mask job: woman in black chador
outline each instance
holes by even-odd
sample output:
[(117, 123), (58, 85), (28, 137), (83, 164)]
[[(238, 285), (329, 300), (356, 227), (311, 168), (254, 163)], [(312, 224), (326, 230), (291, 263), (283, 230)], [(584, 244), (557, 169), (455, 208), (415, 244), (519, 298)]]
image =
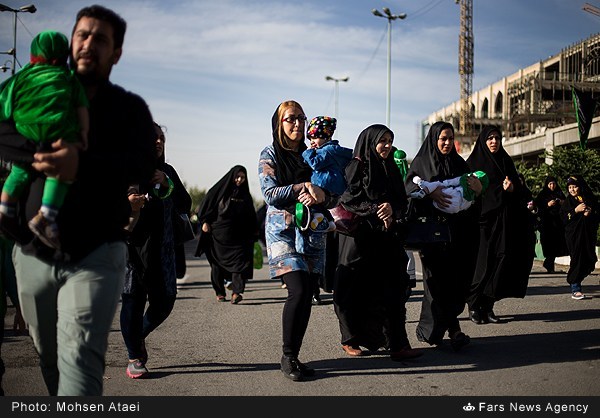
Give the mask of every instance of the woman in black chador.
[[(478, 241), (477, 214), (477, 205), (454, 214), (445, 213), (435, 208), (433, 203), (447, 206), (449, 198), (440, 188), (422, 199), (411, 199), (409, 216), (427, 216), (434, 215), (445, 218), (448, 222), (451, 234), (451, 242), (426, 245), (420, 252), (423, 269), (424, 296), (422, 302), (420, 319), (416, 331), (418, 340), (433, 345), (440, 345), (447, 331), (452, 347), (457, 350), (469, 343), (470, 338), (461, 331), (458, 317), (464, 310), (467, 295), (475, 267)], [(420, 188), (412, 182), (414, 176), (418, 176), (427, 181), (439, 181), (460, 176), (471, 171), (465, 161), (457, 152), (454, 146), (454, 129), (450, 123), (436, 122), (431, 127), (423, 144), (410, 165), (405, 184), (408, 194)], [(468, 180), (470, 188), (477, 194), (481, 193), (481, 182), (476, 178), (471, 176)]]
[(574, 175), (567, 178), (568, 195), (561, 207), (560, 214), (565, 226), (565, 236), (569, 254), (571, 259), (566, 281), (571, 285), (572, 298), (578, 300), (585, 298), (581, 285), (582, 280), (594, 271), (597, 258), (595, 250), (600, 214), (597, 198), (588, 186), (582, 176)]
[(242, 165), (236, 165), (213, 186), (207, 193), (198, 212), (198, 221), (201, 226), (199, 234), (199, 240), (195, 256), (200, 257), (204, 252), (211, 267), (211, 282), (218, 301), (226, 301), (225, 281), (232, 281), (232, 291), (231, 304), (238, 304), (242, 299), (246, 281), (253, 278), (253, 254), (254, 242), (258, 240), (257, 216), (249, 189), (247, 178), (247, 170)]
[(544, 182), (543, 188), (537, 196), (535, 202), (541, 222), (539, 227), (540, 233), (540, 241), (545, 259), (543, 263), (544, 268), (550, 273), (555, 273), (555, 258), (567, 255), (564, 226), (560, 216), (560, 209), (565, 199), (565, 195), (558, 184), (557, 179), (553, 176), (547, 176)]
[(500, 128), (493, 126), (484, 126), (466, 163), (471, 169), (484, 171), (489, 176), (489, 185), (481, 200), (481, 211), (479, 219), (480, 230), (479, 249), (476, 267), (472, 282), (470, 294), (467, 300), (471, 320), (478, 324), (499, 322), (499, 318), (493, 312), (494, 302), (506, 298), (521, 298), (525, 296), (535, 253), (535, 237), (533, 226), (529, 220), (529, 213), (524, 201), (525, 190), (519, 179), (517, 171), (511, 158), (502, 146)]
[(408, 259), (400, 236), (396, 233), (397, 221), (403, 218), (407, 203), (406, 194), (400, 173), (390, 153), (394, 134), (386, 126), (377, 124), (365, 128), (358, 137), (353, 153), (353, 158), (346, 168), (347, 188), (341, 198), (341, 203), (348, 210), (360, 216), (362, 221), (352, 236), (339, 234), (339, 255), (334, 284), (334, 309), (339, 321), (342, 348), (349, 356), (359, 356), (364, 354), (362, 347), (375, 351), (382, 347), (389, 348), (391, 360), (397, 361), (416, 357), (422, 354), (421, 350), (411, 348), (405, 328), (405, 296), (409, 283), (406, 268)]

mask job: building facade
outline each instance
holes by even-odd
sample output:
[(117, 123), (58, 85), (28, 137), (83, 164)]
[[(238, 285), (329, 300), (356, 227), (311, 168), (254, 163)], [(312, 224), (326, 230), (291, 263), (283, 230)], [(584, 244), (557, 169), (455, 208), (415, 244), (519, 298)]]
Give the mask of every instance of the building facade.
[[(546, 150), (554, 147), (577, 143), (579, 139), (576, 116), (573, 104), (572, 87), (591, 94), (596, 100), (600, 100), (600, 32), (580, 42), (567, 47), (557, 54), (508, 76), (473, 93), (471, 97), (471, 116), (473, 137), (456, 136), (456, 149), (465, 157), (470, 154), (474, 140), (483, 125), (494, 124), (501, 127), (504, 135), (503, 144), (508, 153), (514, 157), (535, 160)], [(457, 101), (431, 114), (422, 123), (422, 141), (430, 126), (437, 121), (446, 121), (452, 123), (458, 133), (460, 129), (459, 120), (461, 101)], [(600, 104), (596, 109), (588, 141), (588, 148), (600, 148)]]

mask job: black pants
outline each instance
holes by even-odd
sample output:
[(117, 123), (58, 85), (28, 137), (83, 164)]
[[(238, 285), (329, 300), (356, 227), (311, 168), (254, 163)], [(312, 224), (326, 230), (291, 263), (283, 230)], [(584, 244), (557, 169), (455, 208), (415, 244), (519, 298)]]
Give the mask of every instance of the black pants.
[(287, 287), (288, 295), (283, 308), (282, 319), (283, 354), (290, 357), (297, 357), (299, 353), (306, 330), (309, 322), (312, 305), (312, 298), (315, 284), (313, 283), (314, 277), (303, 271), (294, 271), (283, 275), (283, 280)]
[[(173, 308), (176, 299), (176, 295), (166, 295), (163, 289), (159, 289), (151, 290), (147, 292), (140, 290), (130, 294), (122, 294), (122, 306), (120, 316), (120, 323), (122, 335), (128, 352), (129, 359), (140, 359), (142, 355), (143, 340), (154, 330), (167, 319)], [(148, 307), (144, 313), (147, 300), (148, 302)]]
[(216, 295), (219, 296), (226, 296), (226, 291), (224, 285), (225, 281), (232, 281), (232, 292), (236, 294), (244, 293), (246, 280), (245, 282), (244, 273), (231, 273), (224, 269), (216, 263), (211, 263), (211, 283)]

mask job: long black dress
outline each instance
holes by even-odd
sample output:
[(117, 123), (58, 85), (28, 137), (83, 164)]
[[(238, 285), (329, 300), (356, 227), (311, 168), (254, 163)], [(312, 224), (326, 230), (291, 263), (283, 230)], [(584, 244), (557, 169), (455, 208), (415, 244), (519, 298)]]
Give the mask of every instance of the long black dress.
[[(411, 199), (409, 207), (409, 215), (425, 216), (432, 215), (443, 217), (448, 221), (451, 233), (451, 243), (426, 245), (421, 251), (421, 261), (423, 268), (423, 283), (424, 291), (419, 322), (416, 330), (418, 339), (433, 345), (441, 343), (446, 331), (451, 335), (460, 330), (458, 316), (463, 312), (468, 291), (475, 268), (478, 241), (477, 206), (473, 206), (467, 210), (452, 214), (441, 212), (433, 206), (433, 200), (428, 197), (420, 200)], [(444, 129), (454, 129), (450, 123), (438, 122), (432, 125), (425, 140), (410, 166), (405, 185), (408, 194), (417, 190), (418, 186), (411, 181), (417, 175), (427, 181), (441, 181), (462, 175), (471, 171), (462, 157), (457, 153), (455, 148), (447, 155), (442, 154), (437, 147), (437, 140)]]
[(353, 159), (346, 168), (348, 187), (340, 202), (349, 210), (362, 216), (363, 221), (354, 236), (339, 235), (339, 254), (334, 285), (334, 309), (339, 321), (342, 345), (367, 348), (374, 351), (384, 347), (394, 352), (410, 348), (405, 328), (405, 312), (404, 297), (408, 283), (408, 276), (406, 272), (407, 258), (402, 242), (398, 235), (389, 230), (384, 230), (382, 221), (377, 218), (377, 205), (386, 202), (391, 204), (396, 218), (401, 217), (406, 207), (406, 196), (401, 177), (391, 155), (384, 161), (375, 151), (376, 144), (385, 133), (391, 131), (383, 125), (371, 125), (360, 134), (354, 149)]
[[(506, 298), (521, 298), (525, 296), (535, 253), (535, 234), (528, 218), (529, 214), (522, 195), (524, 191), (512, 160), (502, 146), (495, 154), (491, 152), (486, 143), (488, 136), (494, 131), (500, 134), (500, 128), (493, 126), (484, 126), (467, 161), (472, 170), (480, 170), (486, 172), (489, 178), (489, 185), (482, 197), (482, 206), (479, 220), (480, 230), (479, 249), (475, 273), (473, 277), (470, 294), (467, 300), (470, 310), (478, 312), (484, 318), (489, 314), (493, 315), (493, 302)], [(510, 192), (503, 190), (503, 181), (507, 176), (512, 183), (514, 191)]]
[[(537, 196), (535, 200), (536, 207), (538, 208), (538, 215), (541, 220), (539, 228), (540, 232), (540, 240), (544, 257), (545, 259), (543, 264), (548, 272), (554, 272), (555, 262), (556, 257), (564, 256), (568, 254), (566, 245), (564, 225), (560, 215), (560, 210), (563, 203), (566, 198), (559, 186), (556, 178), (552, 176), (547, 176), (544, 183), (544, 187)], [(555, 190), (551, 190), (547, 185), (551, 182), (556, 182)], [(549, 207), (549, 203), (553, 201), (557, 202)]]
[[(567, 275), (567, 282), (570, 284), (580, 284), (584, 278), (594, 271), (597, 258), (595, 249), (600, 218), (600, 212), (597, 199), (581, 176), (570, 176), (566, 184), (575, 184), (579, 186), (579, 195), (576, 197), (569, 193), (560, 210), (560, 214), (565, 226), (565, 236), (569, 254), (571, 259), (569, 269)], [(589, 215), (585, 216), (583, 212), (575, 212), (575, 208), (582, 203), (591, 208)]]
[(199, 226), (207, 222), (212, 230), (207, 234), (200, 228), (198, 245), (194, 256), (199, 257), (204, 253), (211, 267), (211, 283), (217, 296), (226, 297), (224, 282), (230, 279), (233, 283), (233, 293), (238, 295), (244, 292), (246, 281), (253, 278), (253, 254), (254, 242), (258, 240), (257, 217), (247, 179), (239, 187), (235, 185), (234, 180), (238, 172), (243, 172), (247, 176), (247, 170), (242, 165), (236, 165), (215, 184), (207, 193), (200, 207), (198, 214)]

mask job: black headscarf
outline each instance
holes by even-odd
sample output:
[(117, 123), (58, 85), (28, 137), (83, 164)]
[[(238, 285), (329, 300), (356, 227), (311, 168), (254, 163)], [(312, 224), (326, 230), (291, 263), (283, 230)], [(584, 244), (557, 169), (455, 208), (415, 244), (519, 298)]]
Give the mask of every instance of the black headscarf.
[(456, 177), (469, 172), (469, 167), (465, 161), (457, 152), (454, 146), (450, 153), (446, 155), (441, 153), (437, 144), (441, 132), (446, 129), (450, 129), (454, 132), (453, 124), (445, 122), (436, 122), (431, 126), (423, 144), (415, 156), (410, 166), (406, 179), (405, 185), (407, 193), (415, 192), (419, 187), (411, 180), (417, 175), (426, 181), (442, 181), (447, 179)]
[(376, 145), (384, 134), (388, 131), (393, 137), (393, 133), (387, 126), (376, 124), (366, 128), (360, 133), (353, 151), (353, 158), (347, 166), (345, 172), (348, 186), (341, 198), (341, 202), (348, 210), (361, 215), (373, 214), (373, 203), (377, 204), (388, 202), (392, 205), (394, 212), (406, 210), (406, 194), (399, 171), (395, 163), (391, 152), (383, 161), (376, 151)]
[(200, 224), (205, 223), (211, 223), (215, 221), (218, 215), (218, 207), (221, 202), (225, 202), (232, 197), (250, 202), (252, 202), (252, 198), (249, 189), (249, 185), (247, 179), (239, 187), (233, 182), (238, 172), (243, 172), (247, 176), (247, 171), (245, 167), (240, 165), (236, 165), (229, 170), (214, 186), (210, 188), (202, 202), (198, 213), (198, 217)]
[[(425, 139), (415, 157), (410, 165), (405, 182), (405, 186), (407, 193), (411, 193), (419, 189), (417, 185), (412, 181), (416, 175), (426, 181), (441, 181), (459, 176), (470, 171), (468, 166), (464, 159), (458, 154), (454, 146), (449, 154), (442, 154), (438, 147), (438, 140), (443, 130), (450, 129), (454, 132), (452, 124), (440, 121), (435, 123), (431, 126)], [(432, 203), (431, 199), (410, 199), (408, 217), (429, 215), (437, 212)]]
[(279, 135), (279, 128), (281, 121), (279, 118), (279, 111), (280, 105), (276, 109), (272, 117), (272, 126), (273, 144), (277, 167), (276, 175), (280, 186), (284, 186), (292, 184), (296, 184), (310, 181), (312, 170), (302, 157), (302, 152), (308, 148), (304, 142), (301, 142), (297, 151), (293, 151), (284, 147), (284, 140)]
[[(586, 205), (591, 207), (597, 212), (598, 210), (597, 199), (593, 192), (582, 175), (576, 174), (568, 177), (566, 182), (567, 186), (573, 184), (579, 187), (579, 190), (578, 194)], [(567, 197), (569, 204), (573, 209), (581, 203), (581, 202), (569, 193), (568, 192)]]
[(482, 215), (501, 206), (503, 193), (503, 181), (507, 176), (512, 183), (514, 196), (519, 197), (523, 189), (520, 182), (516, 168), (512, 159), (503, 147), (500, 140), (498, 151), (493, 154), (489, 149), (486, 143), (488, 136), (493, 132), (497, 132), (501, 135), (500, 127), (489, 125), (483, 127), (478, 137), (474, 147), (467, 161), (468, 166), (474, 171), (480, 170), (485, 172), (489, 179), (489, 185), (482, 197)]
[[(539, 202), (538, 205), (545, 209), (545, 207), (549, 201), (556, 199), (565, 200), (565, 195), (559, 185), (556, 176), (548, 175), (544, 181), (542, 190), (539, 193), (536, 198), (536, 202)], [(548, 184), (553, 181), (557, 184), (554, 191), (550, 190)]]

